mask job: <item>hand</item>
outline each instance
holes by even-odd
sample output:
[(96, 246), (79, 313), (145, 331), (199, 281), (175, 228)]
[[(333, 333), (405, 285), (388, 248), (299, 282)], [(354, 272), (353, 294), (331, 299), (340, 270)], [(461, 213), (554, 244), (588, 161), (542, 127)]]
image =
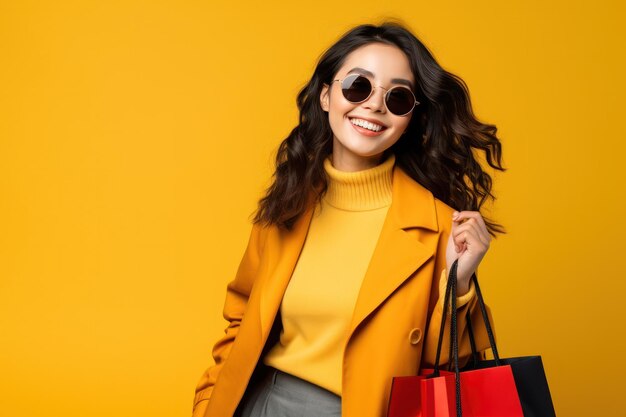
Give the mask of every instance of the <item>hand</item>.
[(448, 275), (454, 261), (458, 258), (457, 273), (457, 294), (465, 294), (469, 289), (471, 276), (475, 271), (489, 248), (491, 238), (480, 212), (476, 211), (464, 211), (458, 212), (454, 211), (452, 219), (452, 229), (449, 238), (446, 252), (447, 268)]

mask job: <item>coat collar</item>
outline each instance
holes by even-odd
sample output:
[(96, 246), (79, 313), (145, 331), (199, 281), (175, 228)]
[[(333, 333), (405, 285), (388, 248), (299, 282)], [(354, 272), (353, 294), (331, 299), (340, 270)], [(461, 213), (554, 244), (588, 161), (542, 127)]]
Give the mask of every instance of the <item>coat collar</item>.
[[(423, 264), (434, 255), (435, 248), (422, 243), (414, 234), (407, 233), (404, 229), (419, 228), (434, 232), (439, 232), (434, 195), (396, 165), (393, 170), (392, 201), (384, 220), (380, 235), (361, 286), (357, 299), (349, 332), (350, 336), (364, 319)], [(315, 207), (310, 204), (308, 209), (298, 220), (291, 231), (283, 231), (273, 228), (265, 247), (273, 252), (268, 254), (268, 264), (264, 275), (260, 280), (260, 323), (264, 341), (268, 335), (304, 243)]]
[(393, 172), (392, 197), (392, 201), (389, 210), (398, 227), (404, 229), (418, 227), (428, 229), (437, 233), (438, 229), (434, 195), (431, 192), (412, 178), (404, 171), (400, 167), (396, 165)]

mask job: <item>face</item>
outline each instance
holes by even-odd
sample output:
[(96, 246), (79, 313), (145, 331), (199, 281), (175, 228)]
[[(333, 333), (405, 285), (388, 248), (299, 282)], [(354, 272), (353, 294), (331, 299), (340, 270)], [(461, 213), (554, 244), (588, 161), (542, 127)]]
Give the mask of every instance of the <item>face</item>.
[[(396, 142), (408, 127), (413, 112), (403, 116), (398, 116), (390, 112), (385, 105), (384, 98), (387, 89), (397, 85), (407, 86), (401, 80), (411, 85), (410, 89), (414, 91), (415, 80), (412, 73), (407, 56), (396, 46), (378, 43), (371, 43), (355, 50), (349, 54), (334, 79), (342, 79), (350, 74), (359, 73), (367, 77), (375, 90), (365, 102), (354, 104), (344, 98), (341, 89), (341, 81), (333, 81), (330, 85), (324, 84), (320, 99), (322, 109), (328, 113), (330, 125), (333, 132), (333, 144), (332, 163), (335, 168), (345, 171), (356, 171), (373, 167), (381, 163), (382, 153)], [(356, 119), (366, 120), (383, 127), (377, 132), (355, 126)], [(362, 71), (368, 71), (371, 75)]]

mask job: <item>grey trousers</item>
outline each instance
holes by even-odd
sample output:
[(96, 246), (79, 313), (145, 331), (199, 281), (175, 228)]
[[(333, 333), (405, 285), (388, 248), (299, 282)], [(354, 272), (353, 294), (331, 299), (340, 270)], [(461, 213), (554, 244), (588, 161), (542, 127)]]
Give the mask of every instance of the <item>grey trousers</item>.
[(341, 397), (330, 391), (304, 380), (274, 368), (270, 367), (268, 371), (257, 385), (247, 390), (242, 400), (240, 417), (341, 417)]

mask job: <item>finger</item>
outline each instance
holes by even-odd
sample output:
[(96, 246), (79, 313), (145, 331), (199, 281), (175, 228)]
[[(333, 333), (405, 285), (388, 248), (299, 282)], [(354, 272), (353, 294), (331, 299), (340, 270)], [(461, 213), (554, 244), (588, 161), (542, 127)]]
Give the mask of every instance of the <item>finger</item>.
[(453, 241), (454, 241), (457, 252), (461, 252), (468, 248), (469, 243), (470, 239), (475, 239), (469, 236), (471, 233), (475, 233), (471, 228), (467, 226), (459, 226), (452, 234)]
[[(466, 222), (457, 228), (453, 234), (453, 239), (456, 246), (461, 248), (469, 246), (475, 247), (479, 251), (484, 251), (488, 248), (489, 244), (483, 241), (476, 230), (478, 229), (477, 225), (472, 225), (471, 222)], [(462, 250), (457, 249), (457, 253)]]
[[(489, 245), (490, 239), (487, 237), (485, 232), (479, 223), (478, 220), (472, 217), (473, 218), (466, 219), (461, 225), (456, 228), (457, 229), (461, 227), (471, 227), (474, 231), (476, 235), (484, 245)], [(463, 230), (465, 229), (460, 229)]]
[(461, 233), (469, 227), (472, 227), (472, 232), (476, 238), (473, 242), (468, 239), (468, 241), (456, 239), (454, 239), (456, 253), (462, 252), (470, 246), (470, 245), (475, 246), (478, 251), (485, 251), (489, 246), (490, 238), (480, 212), (476, 211), (463, 211), (459, 212), (455, 211), (453, 214), (453, 218), (452, 229), (453, 237)]
[(465, 244), (469, 244), (479, 240), (475, 235), (475, 232), (470, 228), (465, 228), (457, 232), (453, 238), (456, 244), (461, 245)]
[(460, 221), (464, 219), (473, 218), (474, 218), (480, 223), (484, 226), (486, 227), (486, 226), (482, 217), (482, 216), (479, 211), (460, 211), (457, 216), (453, 216), (453, 220)]
[(463, 231), (453, 238), (455, 244), (456, 250), (458, 253), (463, 252), (469, 248), (470, 242), (470, 238), (467, 231)]
[(489, 233), (485, 222), (482, 216), (479, 211), (460, 211), (456, 217), (453, 214), (453, 222), (458, 223), (464, 220), (472, 218), (476, 220), (480, 226), (479, 232), (483, 237), (484, 242), (488, 243), (491, 241), (491, 237)]

